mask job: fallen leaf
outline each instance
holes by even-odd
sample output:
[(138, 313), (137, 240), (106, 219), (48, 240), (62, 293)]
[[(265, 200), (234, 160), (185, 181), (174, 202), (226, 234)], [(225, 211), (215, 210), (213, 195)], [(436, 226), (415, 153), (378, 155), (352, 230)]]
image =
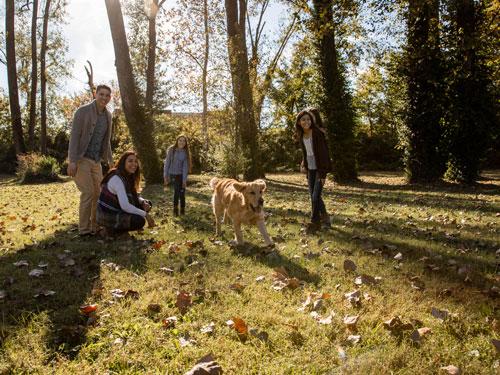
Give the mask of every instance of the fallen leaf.
[(21, 261), (14, 262), (13, 265), (17, 267), (27, 266), (29, 265), (28, 261), (24, 260), (19, 260)]
[(332, 323), (333, 318), (335, 314), (336, 313), (332, 312), (327, 316), (318, 320), (319, 323), (324, 325), (328, 325)]
[(245, 288), (245, 286), (239, 283), (234, 283), (229, 285), (229, 289), (230, 289), (239, 293), (241, 293)]
[(6, 298), (7, 296), (7, 292), (4, 290), (0, 290), (0, 300), (2, 300)]
[(362, 274), (356, 278), (354, 282), (356, 285), (360, 285), (364, 284), (367, 285), (371, 285), (376, 283), (376, 279), (374, 277), (364, 274)]
[(345, 361), (347, 360), (347, 355), (345, 351), (341, 346), (337, 346), (337, 350), (340, 360)]
[(90, 304), (88, 305), (83, 305), (79, 308), (81, 313), (85, 315), (88, 315), (96, 311), (98, 306), (97, 304)]
[(120, 299), (125, 297), (125, 292), (120, 289), (114, 289), (110, 290), (111, 295), (115, 298)]
[[(156, 242), (154, 242), (151, 246), (154, 248), (152, 249), (159, 250), (166, 242), (165, 240), (161, 240)], [(170, 248), (169, 249), (170, 251)]]
[(265, 276), (259, 276), (254, 280), (257, 282), (261, 282), (265, 280)]
[(268, 342), (269, 337), (268, 333), (264, 331), (260, 331), (256, 328), (253, 328), (249, 329), (250, 336), (251, 335), (264, 342)]
[(181, 251), (180, 246), (174, 243), (171, 243), (168, 248), (168, 251), (171, 253), (176, 253)]
[(42, 277), (40, 276), (44, 275), (44, 271), (41, 269), (34, 269), (29, 272), (29, 276), (34, 277)]
[(442, 321), (446, 320), (448, 318), (449, 314), (450, 313), (446, 310), (442, 310), (432, 307), (431, 312), (432, 316)]
[(223, 373), (222, 368), (214, 359), (212, 354), (208, 354), (200, 359), (194, 367), (190, 370), (183, 375), (220, 375)]
[(191, 295), (190, 293), (183, 291), (177, 292), (176, 305), (179, 309), (182, 315), (183, 314), (189, 309), (189, 308), (192, 304)]
[(162, 320), (162, 327), (167, 329), (175, 327), (175, 325), (177, 322), (177, 318), (176, 316), (173, 316), (166, 318)]
[(343, 265), (344, 271), (348, 272), (349, 271), (356, 271), (357, 267), (355, 263), (351, 260), (350, 259), (346, 259), (345, 261), (344, 259), (344, 263)]
[(384, 328), (385, 328), (390, 331), (394, 334), (398, 334), (402, 331), (409, 330), (413, 329), (413, 325), (410, 323), (404, 323), (402, 322), (400, 317), (399, 316), (395, 316), (395, 317), (383, 322)]
[(350, 304), (354, 306), (359, 305), (360, 303), (360, 296), (361, 294), (359, 290), (355, 290), (357, 291), (350, 292), (345, 294), (345, 297)]
[(403, 259), (403, 256), (401, 252), (397, 253), (394, 257), (394, 259), (399, 261)]
[(64, 267), (68, 267), (76, 265), (75, 264), (75, 260), (71, 258), (66, 258), (62, 260), (61, 263)]
[(44, 262), (40, 262), (37, 266), (39, 268), (47, 268), (49, 264), (49, 263)]
[(354, 316), (345, 316), (343, 320), (344, 324), (346, 325), (349, 330), (356, 330), (356, 327), (359, 317), (358, 315)]
[(238, 317), (233, 317), (232, 319), (233, 323), (233, 327), (240, 336), (244, 336), (248, 334), (248, 327), (245, 321), (242, 319)]
[(166, 267), (162, 267), (160, 268), (159, 269), (159, 270), (169, 275), (172, 275), (174, 272), (174, 270), (170, 268)]
[(51, 290), (41, 289), (43, 290), (39, 290), (34, 296), (34, 298), (45, 297), (51, 296), (56, 294), (56, 292), (52, 290)]
[(195, 344), (196, 344), (196, 342), (195, 340), (190, 338), (189, 336), (190, 335), (186, 333), (184, 336), (180, 336), (179, 338), (179, 342), (181, 346), (182, 347), (191, 346)]
[(461, 374), (461, 370), (457, 367), (453, 365), (447, 365), (449, 366), (444, 366), (440, 368), (440, 369), (445, 371), (447, 374), (452, 375), (459, 375)]
[(216, 323), (212, 322), (207, 325), (203, 326), (200, 330), (201, 333), (208, 334), (212, 334), (214, 332), (215, 324)]
[(354, 345), (360, 342), (361, 338), (361, 336), (359, 335), (349, 335), (347, 339), (348, 342)]
[(138, 299), (139, 297), (139, 292), (138, 292), (134, 290), (128, 289), (124, 296), (126, 298)]

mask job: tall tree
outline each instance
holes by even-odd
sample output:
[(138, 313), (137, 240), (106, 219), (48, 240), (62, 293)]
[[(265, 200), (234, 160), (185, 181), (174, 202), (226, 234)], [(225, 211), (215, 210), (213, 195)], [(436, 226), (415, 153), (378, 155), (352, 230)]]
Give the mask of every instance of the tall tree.
[(146, 76), (145, 108), (147, 113), (151, 114), (153, 109), (153, 102), (156, 84), (155, 73), (156, 60), (157, 40), (156, 22), (157, 14), (159, 10), (166, 0), (157, 1), (159, 0), (145, 0), (144, 5), (146, 15), (148, 19), (148, 54)]
[(24, 141), (22, 123), (21, 112), (20, 108), (17, 78), (16, 56), (15, 47), (15, 16), (14, 1), (10, 0), (6, 0), (5, 10), (6, 44), (6, 58), (8, 81), (11, 118), (14, 145), (17, 154), (25, 153), (26, 149)]
[(408, 7), (408, 23), (406, 61), (407, 67), (406, 72), (407, 78), (408, 96), (407, 125), (408, 135), (406, 155), (406, 171), (409, 182), (430, 182), (440, 179), (444, 171), (444, 161), (442, 151), (440, 147), (442, 131), (440, 121), (442, 117), (442, 77), (443, 73), (441, 60), (439, 26), (439, 0), (409, 0)]
[(264, 102), (269, 93), (274, 76), (279, 62), (282, 56), (288, 42), (296, 30), (297, 15), (295, 14), (288, 25), (284, 27), (284, 31), (280, 39), (276, 44), (276, 47), (272, 56), (263, 68), (263, 74), (259, 74), (262, 62), (262, 56), (263, 33), (266, 23), (264, 17), (271, 0), (263, 0), (260, 4), (260, 9), (258, 13), (257, 23), (254, 30), (252, 30), (249, 13), (247, 10), (247, 16), (248, 34), (250, 38), (251, 53), (249, 59), (249, 68), (250, 80), (252, 88), (254, 101), (254, 109), (256, 121), (259, 130), (261, 127), (261, 115)]
[(32, 7), (31, 41), (31, 86), (29, 109), (28, 134), (29, 148), (34, 151), (35, 147), (35, 136), (34, 138), (36, 119), (37, 88), (38, 77), (37, 58), (37, 28), (38, 6), (38, 0), (33, 0)]
[(453, 67), (449, 73), (452, 83), (449, 97), (451, 98), (451, 119), (447, 129), (450, 155), (449, 156), (447, 177), (463, 182), (470, 183), (476, 181), (479, 176), (481, 161), (491, 143), (495, 130), (498, 134), (498, 104), (494, 97), (491, 76), (487, 66), (488, 54), (493, 51), (484, 51), (486, 43), (482, 43), (481, 36), (481, 28), (489, 26), (484, 24), (484, 1), (476, 2), (472, 0), (452, 0), (449, 6), (452, 26), (451, 32), (454, 43), (451, 47), (452, 54), (451, 58)]
[(235, 118), (236, 123), (239, 127), (240, 141), (240, 145), (245, 164), (243, 174), (245, 180), (252, 180), (262, 176), (262, 172), (259, 157), (259, 151), (258, 131), (254, 113), (253, 98), (250, 82), (248, 60), (248, 54), (246, 44), (246, 31), (245, 22), (247, 9), (246, 6), (246, 0), (225, 0), (227, 29), (228, 42), (227, 43), (232, 82), (233, 90)]
[(46, 154), (47, 152), (47, 85), (46, 56), (47, 52), (48, 30), (50, 15), (51, 0), (46, 0), (43, 21), (42, 39), (41, 43), (40, 58), (40, 66), (41, 78), (40, 82), (41, 98), (41, 116), (40, 139), (40, 150), (42, 154)]
[(354, 139), (354, 112), (352, 106), (352, 99), (343, 73), (344, 69), (339, 58), (339, 52), (337, 47), (333, 17), (332, 0), (313, 0), (312, 20), (311, 25), (314, 37), (314, 42), (317, 52), (317, 59), (320, 75), (320, 107), (325, 116), (324, 121), (329, 133), (329, 141), (332, 158), (334, 179), (339, 182), (352, 181), (357, 179)]
[(161, 182), (162, 176), (153, 136), (153, 127), (151, 121), (146, 121), (144, 109), (140, 104), (134, 77), (130, 55), (121, 8), (120, 0), (105, 0), (114, 48), (115, 54), (115, 62), (123, 109), (132, 138), (134, 146), (137, 150), (142, 164), (146, 181), (149, 183)]

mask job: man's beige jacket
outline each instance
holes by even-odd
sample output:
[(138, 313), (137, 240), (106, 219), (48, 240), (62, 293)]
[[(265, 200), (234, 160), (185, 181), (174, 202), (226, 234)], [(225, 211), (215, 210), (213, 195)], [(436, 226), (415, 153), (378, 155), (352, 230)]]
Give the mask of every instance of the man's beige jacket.
[[(82, 106), (75, 112), (72, 124), (68, 154), (69, 162), (77, 162), (82, 158), (86, 151), (90, 142), (92, 134), (96, 125), (97, 119), (97, 107), (94, 99), (91, 103)], [(108, 109), (106, 107), (105, 111), (106, 111), (108, 126), (102, 144), (102, 159), (111, 166), (113, 165), (113, 161), (111, 148), (112, 116)]]

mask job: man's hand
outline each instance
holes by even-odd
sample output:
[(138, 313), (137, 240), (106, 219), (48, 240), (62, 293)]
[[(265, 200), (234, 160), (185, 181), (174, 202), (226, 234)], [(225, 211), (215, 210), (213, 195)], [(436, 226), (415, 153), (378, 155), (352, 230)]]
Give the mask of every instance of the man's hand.
[(170, 181), (169, 177), (164, 177), (164, 183), (165, 185), (169, 185)]
[(154, 220), (149, 213), (147, 213), (145, 218), (148, 224), (148, 228), (149, 227), (151, 228), (155, 226), (155, 224)]
[(68, 176), (73, 177), (76, 175), (77, 169), (77, 164), (75, 162), (71, 162), (68, 164), (67, 171)]
[(184, 181), (182, 184), (182, 188), (185, 189), (187, 184), (188, 183)]
[(326, 180), (327, 179), (320, 179), (322, 185), (324, 185)]

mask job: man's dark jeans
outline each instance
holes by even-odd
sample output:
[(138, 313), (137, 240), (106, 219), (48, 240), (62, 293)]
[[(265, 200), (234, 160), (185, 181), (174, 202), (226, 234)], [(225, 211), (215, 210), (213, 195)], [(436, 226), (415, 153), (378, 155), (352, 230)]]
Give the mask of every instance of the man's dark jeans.
[(311, 222), (315, 223), (319, 223), (322, 215), (326, 215), (326, 208), (323, 200), (321, 196), (323, 188), (323, 184), (320, 179), (317, 170), (308, 170), (308, 182), (309, 190), (311, 198), (312, 208)]
[(182, 177), (182, 175), (170, 175), (170, 180), (172, 185), (174, 189), (174, 195), (173, 199), (174, 209), (177, 209), (180, 199), (180, 206), (182, 211), (184, 211), (185, 207), (185, 188), (183, 188)]

